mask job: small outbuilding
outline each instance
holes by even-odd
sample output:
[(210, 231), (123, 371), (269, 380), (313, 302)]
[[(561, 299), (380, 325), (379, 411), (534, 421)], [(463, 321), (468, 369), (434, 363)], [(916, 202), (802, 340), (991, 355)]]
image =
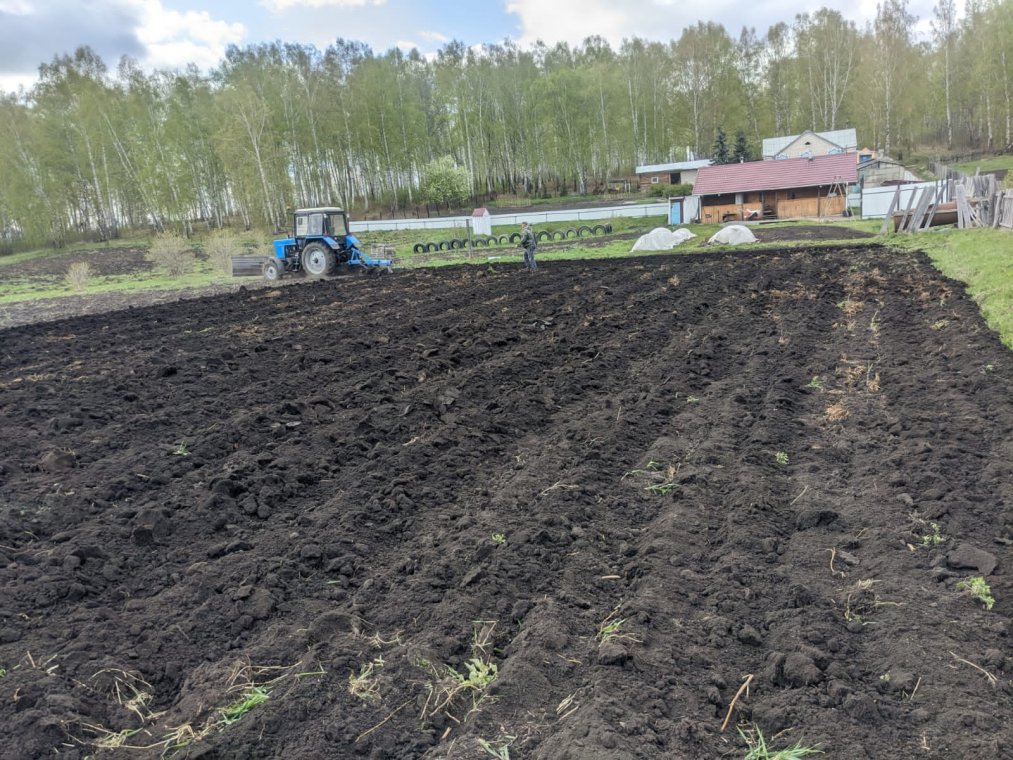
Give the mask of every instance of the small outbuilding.
[(473, 233), (479, 235), (492, 236), (491, 216), (489, 212), (485, 207), (474, 209), (471, 218), (471, 224)]
[(640, 190), (648, 190), (655, 186), (662, 185), (677, 185), (684, 184), (693, 185), (699, 169), (711, 165), (712, 161), (708, 159), (690, 161), (639, 166), (635, 168)]

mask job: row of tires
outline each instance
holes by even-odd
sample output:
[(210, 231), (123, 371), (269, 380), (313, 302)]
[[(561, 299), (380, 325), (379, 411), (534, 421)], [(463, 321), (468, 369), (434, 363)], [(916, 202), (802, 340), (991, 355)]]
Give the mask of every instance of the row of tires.
[[(593, 225), (584, 225), (579, 227), (553, 231), (542, 230), (535, 233), (537, 241), (542, 242), (580, 238), (588, 236), (610, 234), (612, 230), (612, 223)], [(465, 249), (469, 247), (468, 239), (452, 239), (438, 242), (416, 243), (413, 247), (413, 252), (417, 254), (431, 252)], [(518, 244), (521, 236), (519, 232), (497, 236), (479, 237), (472, 238), (471, 247), (485, 247), (497, 245)]]

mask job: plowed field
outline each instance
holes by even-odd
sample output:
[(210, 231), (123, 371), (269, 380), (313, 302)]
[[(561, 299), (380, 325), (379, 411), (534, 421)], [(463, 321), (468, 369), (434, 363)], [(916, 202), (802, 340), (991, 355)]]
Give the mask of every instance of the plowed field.
[[(518, 265), (422, 271), (293, 285), (8, 329), (0, 339), (0, 758), (524, 758), (585, 760), (742, 758), (757, 726), (772, 747), (817, 745), (828, 759), (1007, 758), (1013, 754), (1010, 547), (1013, 536), (1013, 357), (987, 328), (960, 285), (939, 275), (922, 255), (856, 248), (549, 263), (532, 275)], [(979, 575), (996, 599), (991, 609), (960, 584)]]

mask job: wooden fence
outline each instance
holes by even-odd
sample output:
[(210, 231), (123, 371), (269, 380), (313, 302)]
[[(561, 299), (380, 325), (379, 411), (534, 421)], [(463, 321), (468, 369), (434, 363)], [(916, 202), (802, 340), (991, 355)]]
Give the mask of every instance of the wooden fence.
[(1013, 190), (1001, 188), (995, 174), (978, 172), (971, 177), (942, 164), (932, 164), (932, 169), (941, 178), (935, 188), (928, 186), (919, 194), (913, 191), (909, 196), (906, 208), (901, 201), (901, 189), (899, 185), (880, 232), (886, 231), (892, 218), (896, 231), (911, 232), (923, 230), (933, 225), (945, 203), (950, 201), (949, 210), (950, 215), (956, 212), (956, 224), (959, 229), (977, 227), (1013, 230)]

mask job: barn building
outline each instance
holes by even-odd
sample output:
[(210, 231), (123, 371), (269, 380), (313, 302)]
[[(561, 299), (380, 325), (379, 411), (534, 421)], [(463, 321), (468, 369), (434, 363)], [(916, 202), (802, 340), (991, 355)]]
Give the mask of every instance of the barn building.
[(712, 161), (708, 159), (691, 161), (639, 166), (635, 168), (640, 190), (649, 190), (653, 187), (660, 185), (694, 184), (698, 170), (711, 165)]
[(702, 167), (697, 175), (693, 193), (701, 198), (700, 219), (702, 223), (757, 219), (823, 217), (843, 214), (847, 206), (848, 189), (857, 181), (857, 165), (855, 155), (846, 153), (801, 158), (791, 158), (774, 161), (759, 161)]

